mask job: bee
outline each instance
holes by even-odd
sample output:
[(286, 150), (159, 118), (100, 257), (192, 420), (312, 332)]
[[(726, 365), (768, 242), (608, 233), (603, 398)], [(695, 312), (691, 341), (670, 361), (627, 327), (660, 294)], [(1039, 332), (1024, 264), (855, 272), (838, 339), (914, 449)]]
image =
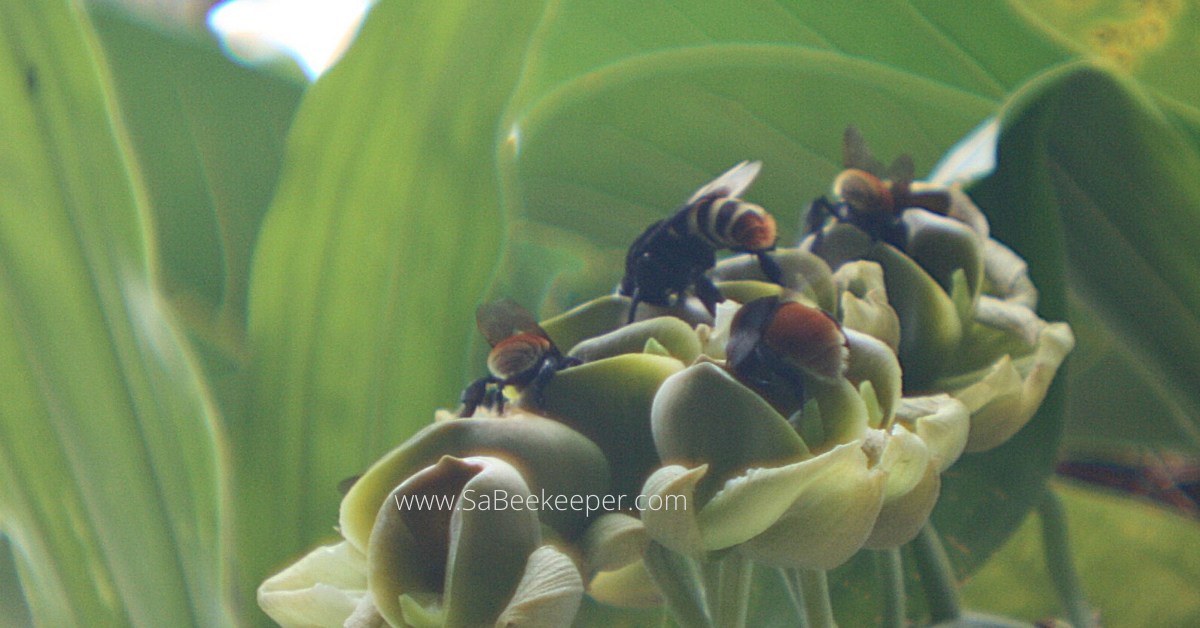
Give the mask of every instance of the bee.
[(781, 382), (801, 404), (804, 399), (803, 374), (807, 374), (826, 379), (836, 379), (846, 372), (849, 354), (848, 342), (839, 322), (824, 310), (774, 296), (753, 300), (739, 310), (732, 321), (729, 341), (726, 346), (727, 366), (738, 379), (756, 388), (769, 389)]
[(816, 233), (819, 242), (821, 230), (829, 217), (854, 225), (876, 240), (881, 240), (903, 250), (907, 243), (907, 228), (900, 218), (906, 208), (917, 207), (945, 215), (949, 210), (950, 198), (942, 191), (913, 192), (911, 188), (915, 169), (912, 157), (907, 154), (899, 155), (887, 170), (887, 179), (880, 178), (884, 166), (871, 155), (862, 136), (854, 126), (848, 126), (844, 134), (843, 151), (844, 170), (836, 177), (831, 187), (831, 197), (820, 197), (810, 204), (806, 217), (806, 233)]
[(716, 251), (724, 249), (755, 254), (764, 273), (771, 282), (780, 283), (782, 273), (777, 263), (767, 254), (775, 249), (776, 225), (774, 218), (760, 206), (736, 198), (748, 188), (759, 173), (761, 162), (741, 162), (697, 191), (671, 216), (649, 226), (633, 243), (626, 256), (625, 272), (618, 293), (632, 299), (627, 322), (633, 322), (639, 303), (646, 303), (665, 307), (671, 305), (673, 296), (679, 300), (690, 287), (711, 314), (715, 316), (715, 305), (724, 299), (705, 273), (716, 265)]
[(504, 387), (514, 386), (533, 394), (534, 406), (541, 406), (540, 395), (556, 371), (581, 364), (581, 360), (563, 355), (529, 311), (512, 300), (503, 299), (490, 304), (481, 305), (476, 312), (477, 328), (492, 347), (487, 359), (488, 375), (473, 382), (462, 393), (458, 417), (470, 417), (480, 405), (502, 411), (505, 403)]

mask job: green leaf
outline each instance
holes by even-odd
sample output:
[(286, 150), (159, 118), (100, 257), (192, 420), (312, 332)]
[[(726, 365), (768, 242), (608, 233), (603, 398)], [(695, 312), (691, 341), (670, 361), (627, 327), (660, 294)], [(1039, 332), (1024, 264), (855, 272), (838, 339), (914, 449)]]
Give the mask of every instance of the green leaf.
[(1052, 0), (1018, 0), (1016, 4), (1079, 45), (1106, 57), (1138, 81), (1193, 106), (1200, 106), (1200, 73), (1184, 71), (1195, 67), (1196, 42), (1200, 34), (1200, 13), (1193, 4), (1182, 0), (1165, 0), (1134, 2), (1063, 2)]
[[(1066, 311), (1079, 333), (1079, 347), (1070, 370), (1068, 408), (1071, 435), (1078, 439), (1110, 439), (1200, 447), (1200, 365), (1195, 358), (1200, 349), (1200, 229), (1200, 151), (1176, 115), (1166, 115), (1141, 90), (1099, 66), (1074, 63), (1046, 73), (1019, 94), (1007, 110), (999, 152), (1037, 156), (1032, 173), (1002, 166), (986, 185), (998, 206), (1018, 208), (1025, 204), (1011, 190), (1038, 189), (1058, 206), (1059, 220), (1047, 230), (1062, 230), (1070, 282)], [(1014, 239), (1033, 230), (1014, 221), (1007, 223)], [(1062, 313), (1063, 303), (1047, 303)], [(1040, 289), (1044, 281), (1034, 275)]]
[(502, 238), (494, 153), (496, 122), (519, 72), (525, 44), (542, 10), (541, 2), (490, 4), (468, 1), (426, 3), (394, 0), (376, 6), (346, 57), (308, 91), (293, 124), (278, 190), (261, 232), (251, 277), (249, 339), (251, 355), (249, 408), (231, 424), (236, 480), (238, 585), (246, 605), (252, 605), (252, 589), (273, 570), (320, 539), (331, 536), (340, 497), (334, 488), (432, 419), (434, 408), (454, 404), (465, 381), (463, 365), (474, 307), (495, 267)]
[(6, 154), (0, 172), (0, 389), (0, 529), (9, 538), (33, 620), (41, 626), (226, 626), (232, 621), (221, 602), (221, 453), (212, 411), (193, 363), (156, 288), (156, 274), (148, 262), (147, 215), (137, 181), (128, 170), (127, 144), (114, 120), (107, 74), (93, 45), (94, 33), (77, 3), (8, 1), (0, 9), (0, 143)]
[[(1195, 521), (1157, 508), (1129, 496), (1065, 482), (1053, 482), (1053, 487), (1065, 504), (1076, 569), (1089, 602), (1100, 610), (1102, 624), (1107, 628), (1134, 628), (1144, 626), (1183, 628), (1200, 624), (1200, 529)], [(1031, 620), (1062, 615), (1043, 559), (1039, 521), (1031, 516), (995, 557), (963, 587), (966, 602), (981, 609)]]
[(285, 134), (304, 87), (236, 64), (224, 56), (215, 42), (162, 33), (118, 9), (94, 3), (91, 13), (112, 71), (116, 94), (141, 168), (154, 214), (155, 233), (164, 287), (194, 329), (238, 350), (245, 321), (246, 296), (253, 246), (280, 169)]
[(31, 628), (32, 622), (27, 604), (24, 598), (24, 594), (11, 546), (6, 537), (0, 535), (0, 628)]

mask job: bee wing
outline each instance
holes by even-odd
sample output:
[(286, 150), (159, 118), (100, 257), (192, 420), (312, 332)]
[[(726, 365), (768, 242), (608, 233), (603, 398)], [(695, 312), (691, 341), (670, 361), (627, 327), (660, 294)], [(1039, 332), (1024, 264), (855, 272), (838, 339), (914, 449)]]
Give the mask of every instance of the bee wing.
[(855, 126), (851, 125), (846, 127), (843, 137), (843, 166), (848, 169), (853, 168), (863, 170), (872, 174), (879, 175), (882, 170), (882, 164), (873, 157), (862, 135)]
[(495, 302), (479, 306), (476, 311), (477, 327), (486, 340), (493, 346), (506, 339), (521, 333), (532, 333), (548, 339), (546, 334), (530, 311), (511, 299), (505, 298)]
[(911, 155), (906, 153), (899, 156), (894, 160), (889, 170), (888, 176), (891, 181), (893, 197), (897, 202), (897, 211), (908, 205), (910, 188), (915, 175), (915, 166)]
[(912, 156), (906, 153), (897, 157), (892, 164), (888, 171), (888, 177), (894, 181), (906, 181), (911, 183), (915, 177), (915, 167)]
[(762, 161), (743, 161), (698, 190), (690, 197), (685, 205), (690, 205), (707, 196), (728, 197), (738, 197), (749, 187), (758, 175), (762, 165)]

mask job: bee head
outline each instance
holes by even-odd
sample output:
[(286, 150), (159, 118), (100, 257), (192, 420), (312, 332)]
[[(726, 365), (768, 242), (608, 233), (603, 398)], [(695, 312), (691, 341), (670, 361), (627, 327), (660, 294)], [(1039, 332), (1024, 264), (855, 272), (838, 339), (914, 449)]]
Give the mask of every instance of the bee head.
[(501, 380), (522, 380), (533, 377), (543, 359), (552, 349), (551, 343), (547, 338), (531, 333), (522, 333), (506, 339), (496, 344), (488, 355), (487, 366), (492, 375)]
[(759, 206), (746, 203), (745, 206), (751, 211), (743, 211), (730, 228), (729, 234), (737, 249), (747, 251), (761, 251), (770, 249), (775, 245), (777, 233), (775, 220), (772, 216)]
[(892, 193), (888, 186), (876, 176), (866, 171), (855, 168), (850, 168), (841, 172), (835, 179), (832, 186), (832, 193), (834, 197), (844, 202), (854, 211), (873, 216), (894, 213), (894, 201)]

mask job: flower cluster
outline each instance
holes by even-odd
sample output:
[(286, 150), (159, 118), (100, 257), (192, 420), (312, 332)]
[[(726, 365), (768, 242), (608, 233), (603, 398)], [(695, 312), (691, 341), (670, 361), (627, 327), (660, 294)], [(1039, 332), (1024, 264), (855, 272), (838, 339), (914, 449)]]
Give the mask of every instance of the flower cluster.
[(564, 368), (537, 381), (496, 378), (498, 394), (513, 397), (501, 412), (484, 403), (467, 418), (440, 413), (435, 422), (377, 462), (348, 489), (340, 511), (341, 543), (317, 549), (261, 586), (261, 607), (282, 626), (380, 627), (570, 626), (585, 593), (601, 604), (653, 607), (678, 596), (684, 580), (667, 573), (675, 566), (735, 559), (770, 567), (831, 570), (863, 548), (894, 548), (915, 538), (937, 501), (942, 473), (966, 451), (986, 450), (1006, 441), (1031, 419), (1074, 340), (1067, 324), (1042, 321), (1035, 312), (1037, 296), (1022, 259), (989, 236), (987, 220), (960, 188), (935, 189), (914, 182), (912, 192), (944, 195), (943, 209), (905, 208), (885, 240), (840, 215), (828, 215), (797, 247), (773, 252), (779, 281), (768, 281), (758, 255), (737, 256), (720, 262), (711, 275), (722, 299), (713, 317), (694, 296), (667, 307), (643, 303), (629, 324), (630, 298), (607, 295), (541, 323), (535, 331), (555, 353), (562, 349)]

